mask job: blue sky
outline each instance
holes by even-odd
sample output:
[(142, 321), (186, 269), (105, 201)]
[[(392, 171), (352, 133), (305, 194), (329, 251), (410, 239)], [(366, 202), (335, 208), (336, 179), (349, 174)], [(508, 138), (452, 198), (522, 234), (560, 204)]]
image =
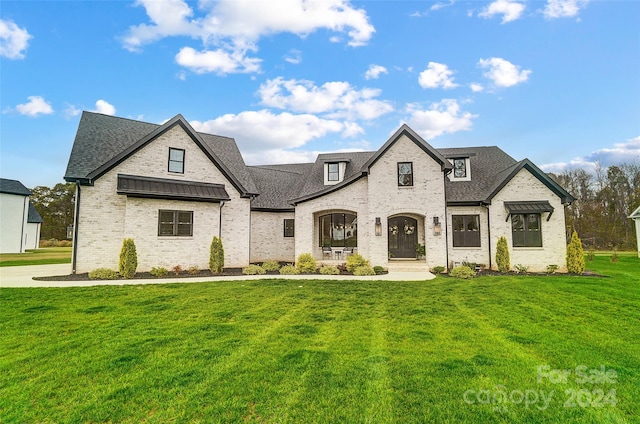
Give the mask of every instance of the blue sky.
[(403, 123), (407, 123), (435, 147), (497, 145), (518, 160), (527, 157), (547, 171), (561, 171), (567, 167), (640, 161), (640, 2), (577, 0), (415, 1), (273, 0), (199, 1), (2, 1), (0, 9), (0, 176), (20, 180), (28, 187), (61, 183), (82, 109), (161, 124), (180, 112), (199, 131), (235, 137), (248, 164), (312, 161), (317, 153), (345, 150), (376, 150)]

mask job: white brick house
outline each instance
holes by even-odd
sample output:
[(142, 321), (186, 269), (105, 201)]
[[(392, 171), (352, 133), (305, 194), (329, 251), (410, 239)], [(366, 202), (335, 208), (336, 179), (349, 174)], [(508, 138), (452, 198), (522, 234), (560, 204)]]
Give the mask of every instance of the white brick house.
[[(100, 267), (116, 269), (123, 238), (135, 239), (140, 272), (155, 266), (207, 267), (210, 242), (214, 236), (222, 236), (226, 267), (240, 267), (270, 259), (293, 262), (302, 253), (311, 252), (318, 260), (341, 261), (352, 252), (359, 252), (374, 265), (451, 266), (464, 260), (492, 266), (498, 237), (508, 237), (512, 264), (525, 264), (532, 270), (543, 270), (548, 265), (565, 266), (565, 229), (564, 206), (575, 199), (527, 159), (518, 162), (496, 147), (435, 149), (405, 124), (377, 151), (318, 155), (316, 163), (246, 166), (233, 139), (196, 132), (180, 114), (162, 126), (87, 112), (82, 116), (64, 179), (77, 184), (73, 272), (85, 272)], [(417, 255), (424, 246), (424, 255)]]

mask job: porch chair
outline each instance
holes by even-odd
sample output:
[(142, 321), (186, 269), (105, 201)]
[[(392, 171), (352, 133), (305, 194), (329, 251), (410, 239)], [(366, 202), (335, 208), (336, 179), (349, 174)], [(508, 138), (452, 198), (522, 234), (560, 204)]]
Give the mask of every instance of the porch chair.
[(332, 259), (333, 251), (332, 253), (332, 248), (327, 246), (324, 246), (322, 247), (323, 259), (328, 255), (328, 259)]
[(343, 250), (343, 256), (345, 259), (349, 256), (354, 254), (354, 248), (352, 247), (345, 247)]

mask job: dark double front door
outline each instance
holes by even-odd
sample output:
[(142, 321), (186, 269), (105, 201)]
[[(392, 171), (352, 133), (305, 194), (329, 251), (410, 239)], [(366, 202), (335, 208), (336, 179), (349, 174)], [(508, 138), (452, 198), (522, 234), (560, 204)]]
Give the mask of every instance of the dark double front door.
[(399, 216), (388, 219), (388, 246), (391, 259), (398, 258), (416, 258), (417, 230), (418, 229), (417, 220), (410, 217), (403, 216)]

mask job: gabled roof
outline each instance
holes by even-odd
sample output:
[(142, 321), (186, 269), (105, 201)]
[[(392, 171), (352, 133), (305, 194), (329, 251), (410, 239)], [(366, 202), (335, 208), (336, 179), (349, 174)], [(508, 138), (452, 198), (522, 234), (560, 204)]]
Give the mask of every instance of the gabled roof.
[(252, 176), (258, 186), (260, 193), (257, 197), (252, 200), (251, 207), (254, 210), (289, 211), (293, 211), (294, 208), (289, 201), (292, 196), (299, 192), (300, 188), (305, 183), (305, 176), (309, 174), (314, 164), (308, 163), (306, 164), (296, 164), (257, 166), (248, 167), (249, 172)]
[(240, 193), (244, 198), (258, 193), (257, 189), (249, 174), (233, 139), (211, 135), (197, 133), (182, 115), (177, 115), (162, 125), (152, 124), (84, 111), (81, 118), (65, 176), (65, 180), (91, 185), (95, 180), (152, 141), (177, 125), (182, 128)]
[(403, 124), (388, 140), (363, 166), (363, 172), (369, 172), (369, 170), (382, 155), (384, 155), (389, 148), (398, 141), (401, 136), (405, 135), (426, 153), (441, 165), (442, 171), (450, 171), (452, 167), (451, 163), (442, 156), (443, 155), (430, 145), (421, 137), (410, 128), (407, 124)]
[(0, 178), (0, 193), (12, 194), (25, 196), (29, 196), (31, 193), (20, 181), (8, 179)]
[(629, 217), (629, 218), (634, 219), (640, 219), (640, 206), (637, 208), (636, 208), (634, 212), (633, 211)]
[(42, 218), (32, 203), (29, 203), (28, 215), (28, 219), (27, 222), (30, 223), (43, 223), (43, 219)]
[(484, 202), (490, 204), (493, 198), (520, 170), (525, 169), (529, 171), (534, 176), (548, 188), (558, 196), (563, 204), (571, 204), (575, 199), (575, 198), (528, 159), (525, 159), (507, 168), (498, 174), (488, 195)]

